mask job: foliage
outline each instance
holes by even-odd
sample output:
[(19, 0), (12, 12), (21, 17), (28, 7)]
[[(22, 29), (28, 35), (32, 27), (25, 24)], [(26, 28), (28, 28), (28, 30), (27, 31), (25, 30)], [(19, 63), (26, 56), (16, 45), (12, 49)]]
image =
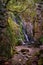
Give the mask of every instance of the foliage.
[(13, 44), (17, 43), (17, 42), (19, 38), (19, 24), (18, 26), (15, 22), (14, 23), (10, 17), (9, 16), (8, 22), (11, 29), (12, 35), (12, 42)]
[[(11, 18), (11, 17), (9, 17), (8, 22), (11, 29), (12, 35), (12, 37), (13, 35), (12, 40), (15, 45), (19, 45), (19, 41), (21, 40), (18, 39), (23, 39), (24, 41), (24, 36), (22, 31), (22, 27), (20, 18), (16, 15), (14, 18), (16, 17), (16, 18), (18, 22), (18, 24), (12, 19)], [(12, 16), (12, 14), (10, 15)]]
[(10, 27), (8, 26), (5, 33), (4, 34), (8, 39), (5, 40), (5, 39), (1, 42), (0, 43), (0, 54), (1, 56), (6, 58), (7, 60), (9, 58), (14, 54), (11, 52), (13, 48), (12, 47), (12, 35)]
[[(3, 18), (1, 17), (0, 18), (2, 18), (1, 21), (2, 21), (2, 19), (6, 16), (6, 14), (4, 14), (5, 13), (5, 10), (8, 13), (8, 16), (10, 14), (14, 15), (17, 19), (19, 23), (19, 25), (16, 22), (12, 20), (11, 16), (8, 17), (8, 22), (7, 22), (8, 26), (6, 26), (7, 27), (7, 30), (6, 29), (5, 35), (8, 34), (8, 37), (7, 38), (9, 37), (9, 42), (8, 43), (4, 45), (4, 42), (2, 43), (2, 42), (0, 42), (1, 43), (0, 46), (1, 46), (1, 49), (0, 50), (2, 50), (2, 54), (0, 54), (6, 56), (6, 57), (10, 57), (13, 54), (13, 46), (15, 46), (17, 44), (18, 45), (19, 44), (19, 39), (21, 39), (24, 40), (24, 36), (22, 31), (22, 23), (21, 22), (23, 22), (19, 19), (18, 14), (22, 15), (24, 17), (24, 19), (28, 18), (30, 15), (31, 19), (33, 21), (34, 16), (36, 15), (36, 10), (35, 10), (35, 3), (37, 3), (37, 2), (41, 2), (41, 0), (39, 1), (39, 0), (0, 0), (0, 10), (1, 12), (0, 12), (0, 16), (3, 15)], [(42, 43), (43, 42), (43, 38), (41, 38)], [(16, 12), (16, 15), (15, 15), (15, 12)], [(3, 49), (4, 49), (4, 52), (3, 52)], [(9, 13), (9, 11), (11, 12)], [(27, 14), (29, 15), (27, 16)], [(5, 18), (7, 20), (7, 18)], [(4, 13), (3, 13), (4, 10)], [(22, 14), (24, 14), (22, 15)], [(5, 49), (5, 48), (7, 48)], [(13, 14), (12, 13), (13, 13)], [(4, 15), (3, 15), (4, 14)], [(4, 15), (5, 15), (5, 16)], [(24, 15), (24, 16), (23, 15)], [(6, 21), (5, 21), (6, 22)], [(2, 23), (3, 24), (3, 23)], [(3, 26), (3, 25), (2, 26)], [(0, 27), (1, 28), (1, 27)], [(3, 29), (3, 28), (2, 28)], [(7, 52), (7, 53), (6, 53)]]
[(43, 44), (43, 36), (41, 37), (39, 38), (41, 39), (39, 39), (42, 44)]
[(40, 58), (38, 62), (38, 65), (43, 65), (43, 58)]

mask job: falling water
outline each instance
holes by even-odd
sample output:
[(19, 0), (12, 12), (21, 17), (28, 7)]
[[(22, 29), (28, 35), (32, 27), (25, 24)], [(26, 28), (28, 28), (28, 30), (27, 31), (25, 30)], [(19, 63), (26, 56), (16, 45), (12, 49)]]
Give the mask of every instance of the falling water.
[(27, 34), (24, 32), (25, 37), (27, 42), (29, 42), (29, 40)]
[[(30, 39), (29, 39), (27, 34), (26, 31), (26, 24), (22, 18), (21, 16), (17, 16), (17, 17), (12, 15), (12, 17), (13, 21), (17, 23), (19, 26), (21, 22), (22, 27), (22, 31), (24, 35), (25, 39), (25, 43), (22, 39), (21, 41), (23, 45), (29, 43), (30, 43)], [(23, 22), (24, 22), (24, 23), (23, 24)]]
[(27, 43), (29, 42), (28, 35), (26, 33), (26, 23), (24, 23), (22, 22), (26, 22), (22, 19), (21, 15), (20, 18), (22, 20), (21, 24), (22, 23), (22, 29), (25, 39)]

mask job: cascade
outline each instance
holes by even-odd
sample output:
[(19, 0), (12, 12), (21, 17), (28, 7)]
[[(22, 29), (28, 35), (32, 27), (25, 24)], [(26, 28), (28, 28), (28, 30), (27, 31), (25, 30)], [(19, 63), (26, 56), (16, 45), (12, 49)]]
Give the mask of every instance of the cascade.
[(22, 44), (27, 44), (25, 45), (30, 44), (35, 42), (34, 38), (27, 34), (26, 29), (26, 24), (24, 20), (23, 20), (21, 16), (16, 14), (17, 15), (13, 15), (12, 17), (12, 20), (18, 24), (20, 26), (21, 24), (22, 28), (22, 33), (23, 31), (25, 41), (21, 40)]
[(29, 42), (28, 35), (26, 33), (25, 24), (23, 23), (24, 21), (21, 16), (15, 15), (17, 16), (13, 16), (12, 14), (12, 20), (18, 24), (19, 26), (21, 23), (22, 27), (22, 31), (24, 35), (25, 39), (25, 43), (22, 39), (21, 42), (22, 40), (22, 44), (25, 44)]

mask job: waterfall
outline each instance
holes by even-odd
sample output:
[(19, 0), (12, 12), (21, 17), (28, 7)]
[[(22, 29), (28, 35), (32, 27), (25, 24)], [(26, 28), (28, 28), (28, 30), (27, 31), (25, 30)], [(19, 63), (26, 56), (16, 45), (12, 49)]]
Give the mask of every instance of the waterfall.
[(29, 42), (28, 35), (26, 33), (26, 23), (23, 22), (25, 22), (20, 15), (20, 19), (22, 20), (21, 24), (22, 22), (22, 29), (25, 39), (27, 43)]
[(16, 16), (13, 15), (12, 17), (13, 21), (17, 23), (19, 26), (21, 23), (22, 29), (22, 31), (24, 35), (25, 41), (25, 42), (21, 39), (20, 39), (23, 45), (26, 44), (30, 43), (30, 39), (27, 34), (26, 31), (26, 23), (22, 18), (22, 17), (18, 15)]
[(27, 34), (24, 32), (26, 31), (23, 32), (27, 42), (29, 42), (29, 40)]

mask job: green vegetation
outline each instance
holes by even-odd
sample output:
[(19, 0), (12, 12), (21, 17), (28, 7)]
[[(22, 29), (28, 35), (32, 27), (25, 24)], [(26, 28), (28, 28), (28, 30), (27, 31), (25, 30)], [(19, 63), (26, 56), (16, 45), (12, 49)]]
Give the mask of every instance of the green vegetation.
[[(24, 35), (22, 30), (22, 20), (20, 19), (20, 16), (22, 17), (23, 20), (25, 20), (27, 22), (28, 18), (30, 17), (30, 20), (31, 20), (32, 24), (34, 23), (36, 20), (34, 21), (34, 18), (36, 16), (36, 19), (37, 19), (37, 15), (36, 15), (37, 12), (36, 12), (36, 3), (42, 2), (42, 0), (39, 1), (39, 0), (0, 0), (0, 56), (4, 56), (4, 57), (9, 58), (13, 55), (13, 48), (14, 48), (14, 46), (16, 46), (16, 45), (20, 45), (21, 41), (20, 41), (22, 39), (24, 41)], [(16, 18), (18, 22), (18, 24), (16, 23), (16, 20), (13, 21), (12, 17), (11, 17), (13, 14), (14, 18)], [(40, 40), (43, 43), (43, 37)], [(11, 15), (11, 16), (10, 15)], [(34, 22), (33, 22), (34, 21)]]
[(43, 45), (43, 36), (41, 38), (40, 36), (40, 41)]

